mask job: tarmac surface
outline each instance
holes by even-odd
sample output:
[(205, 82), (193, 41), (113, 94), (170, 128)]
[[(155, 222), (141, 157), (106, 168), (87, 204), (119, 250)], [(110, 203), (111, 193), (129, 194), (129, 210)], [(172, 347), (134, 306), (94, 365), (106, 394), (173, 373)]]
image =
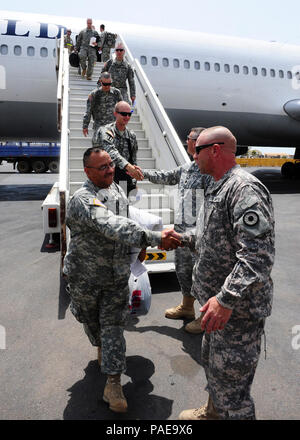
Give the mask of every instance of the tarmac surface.
[[(90, 345), (81, 325), (74, 318), (69, 309), (69, 300), (60, 282), (60, 254), (58, 250), (45, 248), (49, 237), (43, 235), (41, 205), (52, 185), (59, 177), (54, 174), (19, 174), (8, 164), (0, 166), (0, 235), (1, 239), (0, 294), (0, 420), (165, 420), (176, 420), (183, 409), (199, 407), (207, 401), (205, 374), (200, 364), (201, 335), (194, 336), (185, 332), (183, 320), (169, 320), (164, 317), (164, 309), (180, 303), (181, 295), (175, 273), (150, 275), (152, 287), (152, 305), (148, 314), (139, 318), (131, 316), (125, 334), (127, 345), (127, 370), (121, 379), (129, 405), (128, 414), (118, 415), (110, 411), (102, 399), (105, 377), (100, 371), (97, 361), (96, 349)], [(300, 244), (300, 181), (283, 181), (277, 169), (247, 169), (263, 180), (270, 190), (274, 201), (276, 228), (276, 259), (273, 271), (274, 289), (273, 313), (266, 323), (267, 358), (264, 357), (264, 341), (262, 341), (262, 352), (252, 389), (257, 418), (263, 420), (300, 420), (300, 272), (299, 268)]]

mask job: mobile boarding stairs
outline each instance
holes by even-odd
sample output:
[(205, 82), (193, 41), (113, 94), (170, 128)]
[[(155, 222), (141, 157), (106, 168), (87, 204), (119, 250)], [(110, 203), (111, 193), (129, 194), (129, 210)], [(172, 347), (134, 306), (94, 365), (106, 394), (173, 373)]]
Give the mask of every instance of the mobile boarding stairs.
[[(85, 112), (87, 96), (96, 86), (103, 64), (98, 62), (94, 69), (92, 81), (88, 81), (79, 75), (77, 69), (69, 66), (69, 55), (67, 49), (63, 49), (63, 38), (60, 42), (58, 85), (58, 92), (59, 118), (58, 123), (61, 134), (61, 146), (59, 182), (55, 183), (42, 205), (44, 233), (50, 235), (50, 241), (53, 233), (60, 233), (61, 254), (62, 262), (68, 246), (69, 232), (65, 222), (66, 208), (69, 199), (87, 178), (83, 170), (82, 159), (84, 151), (91, 146), (92, 128), (89, 129), (89, 137), (84, 137), (82, 131), (82, 119)], [(138, 165), (143, 169), (155, 168), (169, 170), (190, 161), (189, 157), (167, 115), (138, 60), (133, 58), (124, 40), (119, 35), (118, 42), (124, 43), (127, 61), (131, 64), (135, 74), (136, 94), (136, 105), (128, 127), (136, 133), (138, 145)], [(177, 194), (177, 187), (152, 184), (147, 180), (137, 182), (140, 196), (140, 200), (134, 203), (135, 207), (159, 216), (162, 220), (163, 227), (174, 224), (174, 198)], [(149, 273), (154, 272), (174, 271), (174, 251), (162, 251), (155, 248), (147, 248), (146, 264)]]

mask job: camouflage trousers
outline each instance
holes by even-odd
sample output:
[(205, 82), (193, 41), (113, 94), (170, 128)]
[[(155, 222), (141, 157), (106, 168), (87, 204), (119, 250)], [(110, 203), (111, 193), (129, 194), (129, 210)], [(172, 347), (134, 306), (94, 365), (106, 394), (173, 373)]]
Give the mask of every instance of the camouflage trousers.
[(110, 50), (112, 50), (108, 47), (104, 47), (102, 50), (102, 56), (101, 61), (104, 62), (108, 61), (110, 58)]
[(210, 334), (205, 333), (202, 340), (201, 359), (201, 363), (204, 368), (208, 384), (206, 388), (221, 419), (244, 420), (255, 420), (255, 407), (254, 402), (250, 394), (251, 387), (254, 377), (260, 354), (261, 342), (261, 337), (263, 333), (265, 321), (265, 319), (249, 321), (246, 319), (236, 318), (232, 316), (223, 330), (214, 332)]
[(124, 336), (124, 329), (129, 311), (128, 299), (129, 299), (128, 279), (124, 279), (116, 285), (109, 285), (101, 286), (101, 280), (96, 284), (89, 283), (88, 277), (81, 278), (77, 275), (75, 278), (69, 277), (68, 281), (69, 285), (69, 292), (71, 299), (70, 310), (78, 321), (83, 324), (84, 330), (93, 346), (101, 346), (102, 358), (101, 369), (103, 373), (112, 375), (125, 372), (126, 368), (126, 361), (125, 357), (126, 349), (126, 344)]
[[(94, 66), (94, 62), (95, 64), (97, 58), (95, 49), (91, 47), (87, 48), (89, 49), (83, 48), (81, 48), (79, 54), (80, 61), (80, 65), (82, 70), (86, 70), (87, 68), (87, 77), (91, 77), (93, 73)], [(88, 61), (88, 65), (87, 67), (87, 63)]]
[(129, 100), (127, 87), (125, 88), (119, 88), (120, 91), (122, 96), (122, 99), (128, 103), (130, 105), (131, 105), (131, 101)]
[(196, 256), (188, 247), (180, 248), (180, 247), (175, 250), (175, 268), (177, 276), (181, 289), (183, 295), (186, 296), (192, 297), (191, 293), (193, 267), (195, 263)]

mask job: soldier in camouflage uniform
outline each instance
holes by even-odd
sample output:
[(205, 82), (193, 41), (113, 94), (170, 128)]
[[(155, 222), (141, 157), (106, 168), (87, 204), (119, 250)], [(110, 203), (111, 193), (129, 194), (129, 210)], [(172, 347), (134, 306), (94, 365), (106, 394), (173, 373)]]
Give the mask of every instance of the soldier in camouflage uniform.
[(134, 76), (134, 73), (132, 68), (124, 58), (125, 50), (123, 45), (120, 42), (115, 49), (116, 53), (116, 59), (113, 61), (112, 59), (106, 62), (101, 72), (110, 71), (113, 81), (113, 86), (120, 90), (124, 101), (130, 103), (127, 90), (126, 80), (128, 80), (130, 92), (130, 96), (132, 104), (134, 103), (136, 95)]
[[(179, 204), (175, 210), (176, 219), (174, 227), (175, 231), (182, 233), (189, 229), (194, 228), (196, 224), (196, 220), (199, 208), (203, 201), (202, 194), (203, 192), (196, 188), (203, 187), (202, 180), (208, 177), (202, 175), (197, 164), (193, 161), (192, 163), (187, 163), (172, 170), (142, 170), (144, 177), (156, 184), (173, 185), (178, 185), (178, 191), (174, 196), (174, 202)], [(195, 320), (185, 325), (185, 330), (194, 334), (202, 333), (201, 324), (201, 318), (195, 319), (194, 303), (195, 299), (191, 293), (193, 267), (195, 263), (195, 253), (191, 251), (188, 247), (180, 248), (175, 249), (175, 266), (176, 272), (183, 296), (181, 305), (165, 310), (165, 316), (170, 319), (179, 319), (184, 318)], [(197, 138), (204, 128), (199, 127), (192, 128), (187, 139), (187, 151), (192, 157), (195, 152), (195, 146)]]
[(161, 245), (166, 248), (175, 248), (179, 243), (166, 238), (165, 232), (155, 232), (144, 229), (136, 223), (126, 217), (127, 213), (128, 201), (121, 188), (113, 182), (114, 172), (114, 166), (109, 155), (104, 150), (89, 148), (84, 155), (84, 169), (88, 179), (79, 190), (75, 192), (68, 205), (66, 222), (71, 234), (71, 238), (67, 253), (64, 260), (64, 272), (68, 280), (71, 303), (71, 311), (79, 322), (83, 323), (84, 329), (92, 345), (98, 347), (98, 359), (101, 363), (101, 370), (109, 376), (104, 391), (103, 398), (105, 402), (109, 403), (110, 409), (116, 412), (127, 412), (127, 403), (122, 391), (120, 376), (126, 369), (125, 355), (126, 345), (123, 333), (129, 308), (128, 304), (129, 296), (128, 281), (130, 273), (130, 257), (131, 247), (145, 248), (150, 245), (154, 246)]
[(107, 71), (101, 74), (100, 80), (101, 82), (101, 86), (93, 90), (89, 95), (87, 101), (87, 105), (86, 112), (83, 118), (83, 132), (84, 136), (88, 136), (88, 128), (90, 121), (92, 115), (94, 120), (93, 128), (94, 132), (101, 126), (105, 125), (114, 121), (115, 120), (114, 113), (115, 104), (119, 102), (123, 99), (119, 90), (111, 86), (111, 76)]
[(255, 407), (250, 392), (260, 353), (261, 339), (264, 330), (265, 320), (271, 313), (273, 290), (271, 272), (274, 261), (274, 215), (271, 197), (268, 190), (260, 181), (237, 165), (235, 161), (236, 140), (230, 131), (224, 127), (214, 127), (202, 131), (196, 143), (196, 151), (194, 158), (198, 165), (201, 173), (212, 175), (214, 183), (204, 188), (204, 203), (200, 209), (195, 230), (186, 232), (181, 235), (183, 244), (197, 250), (197, 257), (193, 272), (193, 283), (192, 292), (202, 305), (201, 311), (205, 313), (201, 324), (205, 332), (202, 342), (201, 356), (207, 379), (208, 403), (199, 409), (185, 410), (179, 416), (180, 420), (223, 419), (255, 419)]
[[(141, 170), (137, 165), (137, 155), (138, 147), (135, 132), (126, 128), (132, 113), (129, 105), (126, 101), (121, 101), (116, 104), (114, 114), (116, 120), (115, 122), (99, 128), (95, 133), (93, 137), (92, 143), (94, 147), (98, 147), (103, 149), (109, 153), (116, 166), (121, 170), (126, 170), (133, 179), (141, 180), (143, 177)], [(123, 187), (123, 182), (119, 184)]]
[(74, 49), (74, 45), (73, 41), (71, 37), (71, 29), (69, 29), (68, 28), (67, 33), (64, 38), (64, 47), (68, 49), (69, 54), (72, 53), (73, 49)]
[(107, 33), (105, 30), (105, 26), (106, 25), (102, 24), (100, 26), (100, 48), (102, 51), (102, 60), (103, 62), (107, 62), (110, 58), (110, 52), (111, 48), (107, 43)]
[[(76, 50), (79, 54), (80, 61), (82, 72), (81, 74), (83, 78), (87, 74), (87, 80), (91, 80), (95, 63), (97, 58), (96, 51), (97, 42), (94, 42), (92, 46), (90, 45), (90, 41), (93, 36), (96, 40), (100, 38), (98, 32), (92, 28), (92, 19), (87, 19), (87, 28), (81, 31), (78, 36), (76, 44)], [(88, 62), (88, 68), (87, 65), (87, 60)]]

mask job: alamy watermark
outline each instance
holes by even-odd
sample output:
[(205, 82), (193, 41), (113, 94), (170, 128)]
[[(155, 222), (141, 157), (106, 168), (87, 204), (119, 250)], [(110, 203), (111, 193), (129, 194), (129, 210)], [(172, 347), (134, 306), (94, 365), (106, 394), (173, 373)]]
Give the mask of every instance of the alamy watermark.
[(0, 325), (0, 350), (5, 350), (6, 348), (6, 331), (5, 327), (4, 327)]
[(292, 348), (295, 350), (298, 350), (300, 347), (300, 325), (295, 325), (292, 329), (292, 334), (295, 336), (293, 336), (291, 344), (292, 344)]

